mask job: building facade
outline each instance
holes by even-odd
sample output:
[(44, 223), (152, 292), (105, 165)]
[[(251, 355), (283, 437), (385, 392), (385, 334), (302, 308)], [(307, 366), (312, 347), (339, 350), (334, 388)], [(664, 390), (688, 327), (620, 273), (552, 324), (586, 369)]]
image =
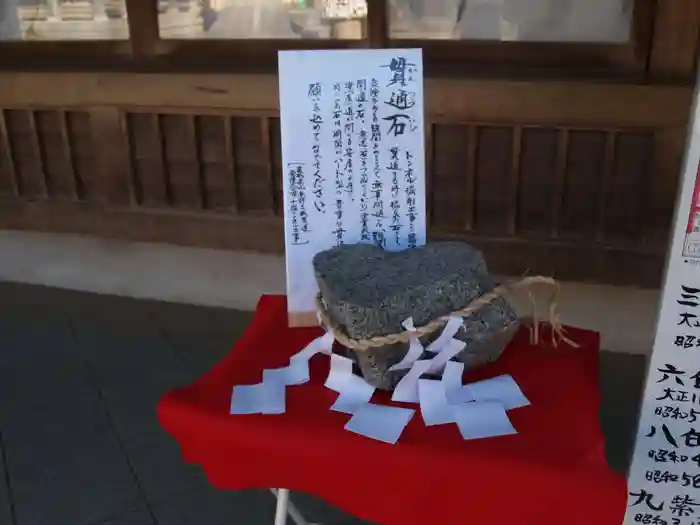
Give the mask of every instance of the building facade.
[(8, 0), (0, 15), (0, 229), (40, 230), (230, 249), (281, 252), (283, 248), (276, 53), (280, 49), (372, 47), (421, 47), (425, 51), (428, 197), (431, 239), (462, 239), (483, 249), (494, 273), (518, 274), (529, 271), (571, 280), (656, 287), (660, 282), (684, 146), (696, 69), (700, 28), (700, 1), (684, 0), (379, 0), (366, 3), (349, 0)]

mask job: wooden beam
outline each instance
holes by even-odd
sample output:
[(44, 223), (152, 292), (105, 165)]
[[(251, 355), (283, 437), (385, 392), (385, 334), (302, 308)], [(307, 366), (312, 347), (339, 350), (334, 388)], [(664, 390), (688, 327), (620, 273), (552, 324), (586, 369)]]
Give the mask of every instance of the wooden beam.
[[(642, 127), (646, 128), (685, 125), (692, 99), (691, 86), (633, 85), (609, 83), (545, 82), (524, 82), (492, 80), (426, 79), (425, 83), (426, 113), (433, 122), (562, 125), (572, 128), (583, 127)], [(4, 108), (77, 108), (95, 106), (127, 107), (135, 112), (141, 107), (149, 111), (213, 114), (247, 114), (253, 116), (275, 115), (278, 110), (278, 85), (276, 75), (154, 74), (124, 73), (20, 73), (0, 72), (0, 99)]]
[(369, 47), (376, 48), (382, 48), (386, 47), (389, 39), (389, 4), (388, 0), (373, 0), (368, 3), (368, 12), (366, 24), (367, 29), (367, 33), (366, 37), (368, 41)]
[(163, 242), (189, 246), (251, 250), (270, 253), (281, 253), (284, 245), (283, 224), (282, 218), (269, 215), (235, 215), (223, 213), (205, 213), (180, 210), (127, 209), (84, 203), (47, 202), (40, 203), (18, 200), (0, 200), (0, 224), (2, 228), (60, 233), (73, 233), (146, 242)]
[(503, 123), (507, 124), (520, 123), (524, 124), (555, 125), (610, 127), (639, 126), (662, 126), (676, 122), (686, 122), (692, 98), (692, 89), (688, 87), (608, 84), (602, 83), (489, 81), (440, 79), (426, 82), (426, 111), (434, 121)]
[(698, 54), (698, 44), (700, 33), (700, 2), (696, 0), (664, 0), (657, 2), (656, 15), (649, 67), (649, 75), (654, 78), (661, 78), (673, 80), (688, 81), (694, 78)]
[(126, 0), (130, 38), (132, 45), (132, 52), (135, 58), (142, 59), (153, 56), (156, 52), (159, 40), (158, 9), (157, 0)]
[[(0, 224), (1, 228), (61, 233), (74, 233), (147, 242), (164, 242), (184, 245), (225, 249), (250, 250), (269, 253), (282, 253), (284, 244), (282, 217), (201, 213), (169, 210), (115, 209), (83, 203), (44, 202), (31, 202), (16, 200), (0, 200)], [(616, 284), (657, 287), (660, 282), (664, 259), (665, 245), (632, 247), (599, 245), (573, 241), (551, 241), (506, 237), (492, 237), (430, 230), (430, 240), (458, 240), (468, 242), (483, 251), (492, 271), (501, 275), (517, 275), (523, 272), (522, 261), (528, 257), (534, 257), (535, 264), (531, 271), (552, 274), (558, 278), (570, 280), (591, 280)], [(598, 261), (602, 263), (594, 266), (591, 261)]]

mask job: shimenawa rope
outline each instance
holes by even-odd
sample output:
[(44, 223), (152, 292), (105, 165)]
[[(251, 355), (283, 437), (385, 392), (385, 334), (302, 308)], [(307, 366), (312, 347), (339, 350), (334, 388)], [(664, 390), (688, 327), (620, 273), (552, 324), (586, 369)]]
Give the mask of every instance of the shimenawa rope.
[(539, 324), (534, 297), (531, 292), (530, 287), (542, 284), (552, 286), (554, 290), (549, 302), (549, 323), (552, 329), (552, 346), (558, 346), (557, 338), (573, 347), (580, 346), (567, 337), (559, 317), (557, 309), (557, 301), (560, 291), (559, 283), (552, 278), (541, 276), (530, 276), (514, 282), (501, 284), (489, 292), (475, 299), (464, 308), (440, 317), (421, 327), (417, 327), (415, 331), (408, 331), (360, 340), (350, 338), (339, 325), (332, 320), (330, 316), (320, 293), (316, 297), (316, 307), (321, 323), (327, 330), (331, 331), (338, 342), (348, 348), (359, 351), (364, 351), (398, 343), (409, 343), (411, 338), (429, 335), (442, 328), (451, 317), (466, 317), (474, 313), (495, 299), (519, 289), (526, 289), (532, 303), (532, 313), (531, 342), (536, 345), (539, 341)]

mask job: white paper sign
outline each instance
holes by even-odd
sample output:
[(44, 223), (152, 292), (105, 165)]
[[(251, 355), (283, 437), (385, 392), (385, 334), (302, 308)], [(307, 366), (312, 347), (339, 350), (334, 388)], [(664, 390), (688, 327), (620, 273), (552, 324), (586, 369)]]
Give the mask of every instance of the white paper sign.
[(644, 523), (696, 524), (700, 515), (700, 250), (700, 178), (698, 174), (700, 155), (700, 123), (697, 93), (693, 119), (676, 208), (672, 241), (670, 247), (654, 344), (642, 405), (633, 461), (628, 481), (628, 499), (624, 525)]
[(284, 51), (279, 53), (279, 76), (288, 310), (291, 326), (315, 325), (315, 296), (318, 290), (312, 266), (312, 257), (317, 253), (341, 244), (374, 243), (392, 252), (422, 245), (426, 242), (423, 80), (422, 55), (420, 49), (366, 49), (361, 50), (303, 51)]

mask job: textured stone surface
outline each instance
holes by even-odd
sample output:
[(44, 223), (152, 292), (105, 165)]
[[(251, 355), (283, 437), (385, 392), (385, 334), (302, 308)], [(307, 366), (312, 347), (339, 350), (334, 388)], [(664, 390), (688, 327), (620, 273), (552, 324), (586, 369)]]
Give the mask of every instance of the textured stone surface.
[[(436, 311), (447, 313), (463, 306), (475, 296), (475, 285), (483, 283), (489, 289), (490, 281), (486, 275), (486, 267), (480, 253), (468, 245), (460, 243), (434, 243), (418, 249), (399, 252), (386, 252), (373, 245), (344, 245), (318, 254), (314, 259), (314, 267), (322, 294), (329, 303), (334, 318), (344, 326), (350, 336), (354, 338), (367, 338), (402, 331), (401, 323), (408, 317), (412, 316), (416, 325), (426, 324), (434, 318)], [(474, 282), (478, 275), (478, 283)]]
[[(416, 326), (421, 326), (440, 316), (462, 308), (478, 297), (492, 290), (495, 284), (488, 274), (484, 260), (479, 252), (467, 244), (450, 242), (432, 244), (413, 250), (390, 253), (372, 245), (344, 245), (318, 254), (314, 259), (314, 267), (319, 286), (333, 320), (344, 328), (351, 338), (362, 339), (403, 331), (401, 323), (411, 316)], [(467, 348), (456, 357), (470, 369), (498, 357), (517, 329), (518, 323), (516, 314), (504, 299), (498, 298), (466, 319), (456, 338), (467, 343)], [(402, 359), (408, 348), (408, 344), (397, 344), (354, 354), (364, 377), (377, 388), (392, 389), (407, 371), (388, 372), (388, 368)], [(439, 331), (421, 340), (425, 345), (439, 336)]]

